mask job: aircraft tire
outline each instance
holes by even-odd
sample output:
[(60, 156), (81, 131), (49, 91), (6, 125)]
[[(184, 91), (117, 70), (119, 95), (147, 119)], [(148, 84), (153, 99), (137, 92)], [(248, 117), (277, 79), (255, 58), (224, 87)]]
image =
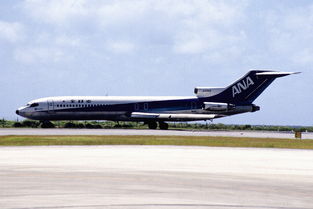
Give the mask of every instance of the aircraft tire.
[(159, 126), (161, 130), (168, 130), (168, 123), (163, 122), (159, 122)]
[(55, 125), (49, 121), (41, 121), (41, 123), (40, 127), (43, 128), (55, 128)]
[(157, 123), (155, 122), (149, 122), (148, 125), (149, 129), (156, 129), (157, 127)]

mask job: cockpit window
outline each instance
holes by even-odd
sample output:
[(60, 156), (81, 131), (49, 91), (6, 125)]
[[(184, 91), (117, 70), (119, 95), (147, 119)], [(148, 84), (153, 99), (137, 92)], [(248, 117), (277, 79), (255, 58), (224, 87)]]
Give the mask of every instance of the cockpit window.
[(32, 107), (36, 107), (40, 105), (37, 103), (33, 103), (29, 106)]

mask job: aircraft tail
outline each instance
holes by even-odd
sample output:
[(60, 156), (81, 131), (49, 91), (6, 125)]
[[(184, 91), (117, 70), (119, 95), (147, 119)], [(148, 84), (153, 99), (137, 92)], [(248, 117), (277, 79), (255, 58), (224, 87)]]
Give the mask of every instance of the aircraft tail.
[(225, 90), (218, 94), (210, 98), (210, 101), (215, 100), (221, 102), (236, 104), (250, 104), (270, 85), (276, 78), (298, 73), (299, 72), (282, 72), (262, 70), (251, 70), (244, 76), (229, 86), (225, 88)]

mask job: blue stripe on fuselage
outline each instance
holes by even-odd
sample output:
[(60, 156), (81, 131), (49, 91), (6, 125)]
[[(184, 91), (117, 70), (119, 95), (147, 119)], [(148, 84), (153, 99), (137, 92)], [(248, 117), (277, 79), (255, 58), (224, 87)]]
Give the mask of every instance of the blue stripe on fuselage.
[[(129, 103), (119, 104), (105, 105), (101, 105), (97, 106), (96, 104), (90, 104), (96, 106), (90, 107), (69, 108), (63, 109), (59, 109), (57, 108), (53, 110), (56, 112), (76, 112), (83, 111), (92, 112), (103, 111), (108, 112), (113, 111), (111, 112), (118, 111), (132, 112), (136, 111), (145, 112), (150, 112), (154, 110), (161, 111), (169, 111), (186, 110), (190, 110), (192, 106), (194, 108), (192, 109), (197, 109), (201, 108), (203, 103), (202, 99), (198, 98), (194, 99), (173, 100), (157, 101), (151, 101), (139, 102)], [(135, 104), (138, 104), (138, 109), (136, 109)], [(147, 108), (145, 108), (145, 104), (147, 104)]]

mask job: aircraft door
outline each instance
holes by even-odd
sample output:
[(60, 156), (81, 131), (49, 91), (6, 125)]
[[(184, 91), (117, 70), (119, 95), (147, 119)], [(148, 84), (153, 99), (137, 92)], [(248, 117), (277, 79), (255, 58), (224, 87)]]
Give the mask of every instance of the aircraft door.
[(144, 103), (144, 109), (146, 112), (149, 108), (148, 103)]
[(196, 112), (197, 104), (195, 102), (191, 102), (191, 112)]
[(54, 111), (54, 104), (53, 100), (47, 100), (48, 109), (48, 113), (53, 113)]

